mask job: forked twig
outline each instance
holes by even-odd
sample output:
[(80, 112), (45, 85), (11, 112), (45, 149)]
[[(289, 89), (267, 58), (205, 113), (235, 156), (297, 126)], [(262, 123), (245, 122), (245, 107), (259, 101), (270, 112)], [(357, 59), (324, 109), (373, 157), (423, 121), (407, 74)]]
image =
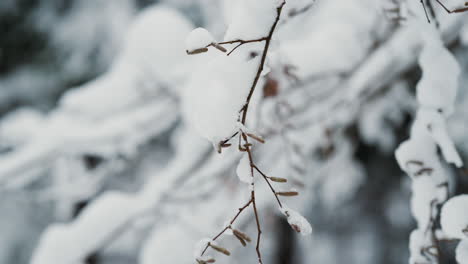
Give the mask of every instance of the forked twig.
[[(226, 44), (238, 44), (226, 55), (229, 55), (239, 47), (247, 43), (264, 42), (264, 47), (261, 56), (260, 62), (254, 79), (245, 102), (239, 113), (241, 116), (239, 119), (241, 125), (245, 127), (250, 102), (265, 65), (266, 59), (272, 38), (274, 32), (278, 24), (285, 1), (283, 1), (277, 8), (277, 14), (275, 20), (270, 29), (267, 36), (261, 38), (249, 40), (235, 40), (209, 44), (206, 48), (210, 46), (217, 47)], [(279, 193), (275, 191), (269, 180), (275, 180), (279, 182), (285, 182), (285, 180), (281, 178), (274, 178), (266, 176), (254, 163), (252, 152), (252, 145), (249, 141), (249, 137), (264, 144), (264, 140), (252, 133), (248, 133), (239, 128), (239, 131), (226, 139), (218, 143), (218, 151), (220, 152), (223, 147), (228, 147), (232, 145), (228, 142), (238, 135), (239, 139), (238, 147), (240, 151), (247, 153), (249, 162), (251, 176), (253, 179), (255, 175), (255, 171), (259, 172), (267, 183), (275, 197), (280, 207), (283, 208), (279, 197)], [(250, 200), (242, 207), (239, 210), (229, 223), (229, 225), (219, 232), (211, 241), (215, 241), (229, 229), (232, 229), (232, 226), (244, 210), (252, 204), (254, 214), (257, 228), (256, 251), (259, 263), (263, 263), (260, 249), (261, 237), (262, 231), (256, 201), (254, 181), (252, 178)], [(210, 246), (209, 242), (201, 253), (201, 257), (205, 253)], [(241, 239), (242, 245), (246, 243)], [(196, 260), (200, 262), (202, 260)]]

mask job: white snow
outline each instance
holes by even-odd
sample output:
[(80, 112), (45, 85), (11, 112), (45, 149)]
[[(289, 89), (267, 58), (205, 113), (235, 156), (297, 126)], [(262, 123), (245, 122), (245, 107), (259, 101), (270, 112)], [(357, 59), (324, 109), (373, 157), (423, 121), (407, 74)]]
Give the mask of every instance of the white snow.
[(191, 31), (188, 35), (185, 42), (185, 47), (188, 52), (190, 52), (201, 48), (205, 48), (206, 47), (214, 42), (214, 39), (210, 32), (203, 28), (199, 27)]
[(116, 59), (109, 71), (92, 81), (66, 93), (60, 100), (60, 105), (67, 111), (98, 119), (126, 109), (131, 106), (140, 105), (144, 101), (156, 96), (161, 92), (162, 86), (177, 87), (180, 81), (187, 78), (187, 70), (193, 68), (192, 64), (196, 58), (192, 56), (187, 56), (184, 50), (184, 40), (193, 27), (189, 21), (175, 10), (167, 7), (156, 6), (147, 9), (137, 16), (126, 35), (126, 40), (122, 51)]
[(450, 115), (453, 111), (453, 106), (457, 92), (458, 84), (458, 79), (461, 71), (459, 66), (453, 55), (449, 52), (440, 39), (441, 38), (434, 38), (427, 40), (419, 58), (419, 64), (422, 70), (422, 77), (417, 85), (417, 99), (421, 105), (442, 110), (445, 115)]
[(207, 61), (206, 65), (194, 70), (192, 78), (185, 89), (183, 105), (184, 116), (188, 119), (187, 121), (195, 128), (198, 133), (216, 145), (221, 141), (229, 137), (236, 132), (239, 113), (245, 102), (259, 65), (259, 58), (246, 60), (245, 52), (241, 47), (229, 56), (222, 54), (216, 54), (214, 59)]
[[(421, 107), (418, 112), (414, 123), (412, 127), (411, 134), (412, 138), (424, 138), (431, 137), (434, 142), (441, 148), (442, 154), (446, 161), (452, 163), (458, 167), (462, 167), (463, 163), (447, 130), (446, 122), (442, 114), (434, 109), (429, 108), (425, 107)], [(430, 142), (432, 140), (425, 140), (426, 142)]]
[(428, 142), (422, 139), (418, 138), (412, 138), (405, 141), (399, 145), (395, 152), (395, 156), (401, 169), (411, 175), (413, 174), (415, 166), (418, 170), (421, 167), (414, 164), (408, 162), (415, 161), (420, 162), (424, 165), (429, 166), (435, 161), (436, 149), (437, 151), (435, 144), (430, 141)]
[(194, 248), (193, 255), (195, 259), (201, 258), (202, 254), (203, 251), (208, 244), (212, 242), (212, 239), (208, 238), (203, 238), (205, 239), (202, 239), (196, 243)]
[[(112, 238), (113, 233), (117, 227), (128, 221), (131, 217), (138, 209), (135, 205), (133, 197), (114, 192), (109, 192), (98, 200), (87, 207), (77, 220), (70, 224), (60, 224), (52, 225), (47, 229), (41, 239), (38, 247), (35, 251), (32, 258), (32, 264), (69, 263), (81, 263), (87, 257), (90, 252), (93, 252), (109, 239)], [(102, 219), (112, 219), (112, 221), (102, 221)]]
[(455, 251), (456, 257), (457, 262), (460, 264), (468, 264), (468, 238), (465, 238), (460, 241)]
[(177, 88), (181, 80), (185, 79), (193, 66), (193, 63), (198, 60), (197, 56), (187, 56), (185, 50), (184, 44), (186, 37), (194, 27), (190, 21), (175, 9), (159, 5), (153, 7), (147, 8), (138, 15), (132, 24), (126, 38), (126, 42), (120, 60), (136, 68), (136, 70), (151, 80), (157, 80), (167, 86)]
[(291, 227), (297, 232), (304, 236), (309, 235), (312, 233), (312, 228), (309, 222), (299, 213), (291, 209), (284, 205), (283, 206), (280, 210), (287, 218), (287, 220)]
[(466, 239), (467, 235), (462, 231), (468, 227), (468, 195), (462, 195), (456, 196), (447, 201), (442, 208), (441, 213), (441, 225), (444, 232), (451, 237), (461, 239)]
[(409, 246), (410, 251), (410, 255), (409, 264), (425, 263), (428, 261), (426, 257), (422, 253), (422, 249), (423, 249), (430, 245), (428, 238), (425, 234), (424, 230), (420, 229), (416, 229), (411, 232)]
[(237, 175), (242, 183), (243, 182), (244, 182), (248, 184), (252, 184), (253, 180), (251, 173), (250, 161), (247, 154), (244, 154), (242, 158), (240, 160), (236, 170)]
[(277, 0), (257, 0), (253, 1), (249, 0), (238, 0), (235, 4), (231, 5), (232, 10), (228, 17), (228, 27), (224, 39), (227, 40), (235, 40), (240, 39), (245, 40), (262, 38), (267, 36), (277, 15), (276, 9), (280, 4), (281, 1)]
[(433, 208), (431, 207), (432, 201), (437, 200), (438, 191), (431, 177), (420, 177), (413, 180), (413, 184), (411, 202), (411, 210), (413, 215), (417, 222), (419, 227), (422, 228), (427, 227), (433, 214)]
[(43, 127), (45, 119), (45, 116), (38, 111), (31, 108), (20, 108), (20, 109), (10, 112), (4, 117), (0, 123), (0, 144), (20, 145), (33, 138), (35, 133)]

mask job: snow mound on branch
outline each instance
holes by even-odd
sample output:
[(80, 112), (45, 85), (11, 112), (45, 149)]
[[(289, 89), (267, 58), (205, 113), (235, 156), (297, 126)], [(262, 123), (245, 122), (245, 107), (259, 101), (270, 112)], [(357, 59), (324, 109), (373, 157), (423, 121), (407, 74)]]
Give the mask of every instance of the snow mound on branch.
[[(108, 239), (112, 238), (113, 232), (119, 226), (129, 221), (139, 208), (135, 208), (136, 201), (133, 197), (116, 192), (109, 192), (101, 197), (84, 210), (76, 220), (69, 224), (61, 224), (51, 225), (42, 236), (38, 246), (35, 251), (31, 263), (35, 264), (66, 263), (82, 263), (89, 253), (98, 250)], [(103, 221), (103, 219), (108, 219), (112, 217), (112, 221)]]
[(183, 98), (183, 109), (185, 116), (190, 124), (195, 128), (198, 133), (216, 145), (221, 141), (231, 136), (238, 128), (237, 124), (239, 117), (239, 113), (244, 105), (259, 66), (259, 56), (253, 59), (247, 60), (245, 54), (239, 49), (231, 55), (219, 54), (213, 59), (194, 72), (191, 79), (188, 83)]
[(438, 35), (427, 40), (419, 58), (419, 64), (422, 69), (422, 77), (417, 85), (417, 99), (421, 105), (442, 110), (444, 114), (448, 115), (452, 113), (458, 86), (458, 79), (461, 72), (460, 66), (452, 54), (445, 47), (437, 33), (433, 33)]
[(405, 141), (399, 145), (395, 152), (395, 156), (399, 165), (401, 169), (405, 171), (411, 175), (411, 166), (410, 161), (415, 161), (420, 162), (424, 165), (433, 164), (437, 153), (436, 145), (429, 141), (416, 137)]
[(456, 259), (459, 264), (468, 264), (468, 238), (464, 238), (466, 239), (461, 240), (457, 247), (455, 252), (456, 254)]
[(19, 145), (25, 143), (25, 141), (30, 140), (34, 135), (44, 124), (46, 118), (43, 114), (38, 111), (31, 108), (21, 108), (7, 114), (0, 123), (0, 146), (6, 143), (14, 145)]
[(427, 259), (422, 252), (422, 248), (426, 247), (429, 243), (426, 236), (425, 235), (423, 230), (419, 229), (416, 229), (411, 232), (409, 246), (410, 251), (411, 255), (409, 261), (410, 264), (417, 263), (423, 263), (427, 262)]
[(102, 117), (107, 117), (110, 113), (114, 114), (118, 111), (139, 104), (145, 99), (156, 96), (162, 87), (177, 87), (179, 83), (185, 79), (187, 71), (193, 67), (194, 57), (185, 55), (184, 42), (185, 38), (193, 28), (192, 24), (184, 17), (175, 10), (166, 7), (156, 6), (146, 9), (137, 16), (126, 35), (126, 40), (123, 50), (114, 63), (109, 71), (95, 80), (83, 86), (66, 93), (60, 101), (60, 105), (70, 112), (76, 112), (87, 116)]
[[(296, 66), (294, 74), (301, 79), (322, 74), (335, 74), (348, 72), (358, 67), (358, 64), (362, 62), (363, 58), (368, 55), (368, 50), (374, 45), (371, 37), (370, 39), (368, 33), (375, 24), (377, 12), (370, 12), (370, 9), (376, 7), (375, 1), (363, 0), (359, 1), (367, 4), (358, 4), (354, 1), (328, 0), (326, 1), (317, 1), (317, 5), (307, 12), (313, 12), (310, 16), (309, 13), (296, 17), (298, 21), (288, 21), (288, 23), (278, 28), (281, 39), (288, 39), (288, 41), (281, 44), (279, 48), (282, 58), (286, 59), (287, 63)], [(357, 14), (367, 13), (367, 15), (357, 17)], [(287, 1), (286, 7), (290, 6), (292, 1)], [(341, 21), (353, 21), (353, 23), (344, 23)], [(288, 14), (286, 9), (281, 16)], [(343, 43), (346, 43), (346, 49), (343, 49)], [(327, 44), (323, 45), (325, 39)], [(293, 1), (292, 5), (296, 5)]]
[(432, 211), (431, 202), (437, 199), (438, 192), (438, 188), (434, 183), (433, 179), (430, 177), (421, 176), (413, 180), (413, 184), (411, 202), (411, 211), (419, 226), (424, 227), (428, 226), (431, 219)]
[(441, 149), (443, 156), (447, 162), (452, 163), (458, 167), (462, 167), (463, 163), (448, 132), (445, 119), (444, 119), (443, 115), (434, 109), (424, 107), (419, 110), (417, 114), (416, 119), (412, 127), (411, 134), (412, 138), (414, 137), (427, 138), (431, 138), (428, 142), (432, 139)]
[(185, 47), (188, 52), (194, 51), (194, 50), (206, 47), (207, 46), (214, 42), (214, 39), (210, 32), (203, 28), (199, 27), (190, 32), (190, 33), (187, 37), (185, 43)]
[(161, 6), (145, 9), (137, 18), (133, 24), (128, 34), (123, 56), (128, 58), (130, 63), (132, 63), (136, 66), (143, 72), (154, 75), (156, 79), (171, 84), (185, 75), (188, 66), (193, 58), (186, 55), (184, 47), (185, 38), (191, 31), (194, 27), (190, 21), (175, 9)]
[(287, 220), (291, 227), (297, 232), (304, 236), (306, 235), (310, 235), (312, 232), (312, 228), (309, 222), (299, 213), (285, 206), (283, 206), (280, 210), (287, 218)]
[(239, 177), (240, 181), (250, 184), (252, 183), (253, 179), (251, 172), (250, 162), (247, 154), (245, 154), (241, 159), (238, 164), (236, 172), (238, 177)]
[(441, 213), (441, 225), (444, 232), (451, 237), (460, 239), (464, 239), (468, 238), (468, 232), (462, 232), (468, 228), (468, 195), (460, 195), (455, 197), (454, 197), (447, 201), (442, 208)]
[(277, 16), (277, 7), (279, 7), (282, 2), (281, 0), (257, 0), (253, 1), (249, 0), (238, 0), (236, 5), (232, 5), (232, 11), (228, 15), (228, 26), (224, 40), (232, 40), (241, 39), (245, 40), (262, 38), (267, 36)]

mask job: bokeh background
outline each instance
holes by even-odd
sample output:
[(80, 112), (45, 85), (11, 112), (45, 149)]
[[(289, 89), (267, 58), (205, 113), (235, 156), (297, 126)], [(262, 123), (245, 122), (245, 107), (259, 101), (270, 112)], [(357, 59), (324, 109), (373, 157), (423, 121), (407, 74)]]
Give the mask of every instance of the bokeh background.
[[(176, 88), (189, 70), (176, 79), (159, 83), (164, 78), (154, 77), (159, 86), (169, 91), (172, 108), (146, 120), (142, 126), (134, 127), (101, 149), (98, 140), (91, 139), (86, 149), (62, 140), (61, 135), (69, 133), (63, 126), (52, 134), (50, 120), (59, 115), (77, 123), (91, 129), (111, 120), (117, 119), (138, 108), (138, 102), (126, 105), (126, 93), (119, 93), (119, 82), (115, 82), (106, 90), (92, 94), (94, 81), (109, 72), (125, 48), (128, 29), (143, 10), (160, 6), (172, 9), (194, 26), (204, 26), (219, 37), (225, 29), (223, 1), (207, 0), (1, 0), (0, 5), (0, 172), (5, 174), (0, 176), (0, 264), (29, 264), (46, 230), (53, 225), (74, 223), (83, 211), (105, 194), (111, 192), (135, 194), (153, 178), (172, 173), (186, 183), (155, 190), (175, 195), (164, 199), (148, 213), (87, 253), (80, 263), (92, 264), (169, 263), (186, 263), (196, 240), (215, 234), (240, 204), (242, 192), (235, 176), (235, 162), (215, 161), (209, 143), (195, 139), (184, 140), (188, 134), (183, 118), (179, 115), (180, 105)], [(416, 107), (414, 92), (420, 73), (414, 54), (403, 52), (412, 40), (400, 41), (395, 47), (397, 54), (388, 53), (388, 63), (382, 72), (363, 74), (369, 95), (359, 101), (349, 102), (349, 109), (335, 109), (330, 102), (346, 93), (348, 82), (377, 51), (382, 51), (404, 27), (388, 18), (377, 1), (336, 1), (313, 8), (288, 22), (280, 36), (289, 48), (315, 64), (308, 68), (312, 77), (295, 89), (307, 90), (306, 110), (295, 120), (303, 126), (288, 136), (278, 133), (260, 150), (261, 163), (271, 173), (281, 173), (296, 180), (301, 197), (290, 203), (308, 218), (314, 229), (312, 237), (300, 237), (292, 231), (265, 191), (262, 215), (265, 225), (265, 263), (380, 264), (406, 263), (408, 258), (408, 236), (415, 225), (409, 207), (411, 181), (397, 166), (393, 153), (399, 142), (407, 138)], [(468, 20), (462, 15), (447, 18), (441, 11), (441, 20), (448, 45), (463, 68), (455, 114), (449, 120), (450, 132), (462, 157), (468, 156), (468, 109), (465, 104), (468, 94), (466, 87), (468, 59)], [(272, 108), (285, 98), (275, 99), (277, 92), (294, 90), (274, 67), (270, 78), (276, 81), (262, 83), (265, 109)], [(100, 107), (81, 105), (83, 112), (64, 114), (63, 95), (73, 98), (73, 91), (88, 88), (90, 103)], [(242, 249), (236, 243), (227, 241), (234, 253), (230, 258), (220, 259), (220, 263), (253, 263), (255, 259), (253, 247)], [(468, 177), (462, 171), (446, 166), (452, 177), (451, 194), (468, 192)], [(166, 39), (151, 35), (153, 28), (150, 24), (139, 41), (149, 40), (140, 50), (142, 54)], [(64, 239), (69, 245), (55, 250), (65, 252), (92, 243), (72, 234)], [(129, 210), (134, 206), (117, 203), (99, 217), (103, 224), (113, 220), (115, 211)], [(453, 263), (453, 244), (445, 243), (442, 263)], [(157, 69), (169, 67), (163, 59), (151, 58), (149, 51), (148, 59)], [(98, 114), (96, 109), (105, 109), (113, 101), (126, 106)], [(247, 217), (243, 226), (253, 235), (255, 231), (252, 219)], [(322, 122), (311, 122), (315, 112), (331, 118)], [(265, 110), (265, 124), (280, 122)], [(160, 27), (177, 32), (177, 25), (169, 21)], [(164, 93), (149, 94), (159, 105)], [(33, 156), (14, 156), (29, 147)], [(291, 92), (291, 105), (297, 104), (297, 93)], [(168, 71), (155, 71), (165, 77)], [(198, 175), (200, 183), (190, 181)], [(157, 121), (170, 116), (169, 121)], [(134, 125), (122, 118), (124, 124)], [(58, 262), (50, 264), (76, 264)]]

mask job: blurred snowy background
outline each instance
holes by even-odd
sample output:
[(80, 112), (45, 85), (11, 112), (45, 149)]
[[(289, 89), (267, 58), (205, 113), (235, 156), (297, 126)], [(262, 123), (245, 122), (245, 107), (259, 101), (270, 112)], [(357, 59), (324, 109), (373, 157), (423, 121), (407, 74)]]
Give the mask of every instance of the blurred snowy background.
[[(199, 239), (213, 236), (244, 200), (242, 187), (234, 173), (239, 157), (228, 153), (219, 155), (187, 125), (182, 105), (185, 87), (190, 87), (190, 73), (205, 62), (203, 56), (195, 58), (185, 55), (184, 39), (194, 27), (203, 26), (219, 39), (223, 36), (233, 0), (0, 0), (0, 264), (118, 264), (193, 263), (193, 246)], [(394, 157), (395, 148), (407, 137), (417, 108), (415, 86), (421, 75), (416, 58), (422, 46), (418, 29), (395, 23), (377, 0), (326, 0), (304, 10), (311, 1), (293, 0), (279, 26), (268, 75), (263, 77), (256, 112), (256, 130), (266, 137), (267, 143), (256, 148), (259, 161), (269, 174), (289, 178), (289, 183), (302, 194), (287, 201), (308, 218), (314, 229), (311, 237), (297, 236), (281, 216), (266, 190), (260, 190), (261, 217), (264, 223), (264, 263), (379, 264), (407, 263), (409, 234), (416, 224), (410, 213), (411, 180), (399, 168)], [(449, 131), (462, 158), (468, 156), (468, 93), (465, 85), (468, 79), (468, 21), (465, 15), (448, 15), (436, 8), (444, 39), (463, 69), (454, 113), (448, 120)], [(254, 246), (243, 249), (237, 242), (226, 239), (233, 255), (219, 259), (219, 263), (254, 263)], [(446, 165), (451, 177), (451, 194), (468, 193), (468, 176), (458, 169)], [(443, 263), (453, 263), (453, 243), (444, 243), (442, 253)], [(242, 227), (253, 236), (255, 229), (252, 216), (247, 215), (242, 220)]]

